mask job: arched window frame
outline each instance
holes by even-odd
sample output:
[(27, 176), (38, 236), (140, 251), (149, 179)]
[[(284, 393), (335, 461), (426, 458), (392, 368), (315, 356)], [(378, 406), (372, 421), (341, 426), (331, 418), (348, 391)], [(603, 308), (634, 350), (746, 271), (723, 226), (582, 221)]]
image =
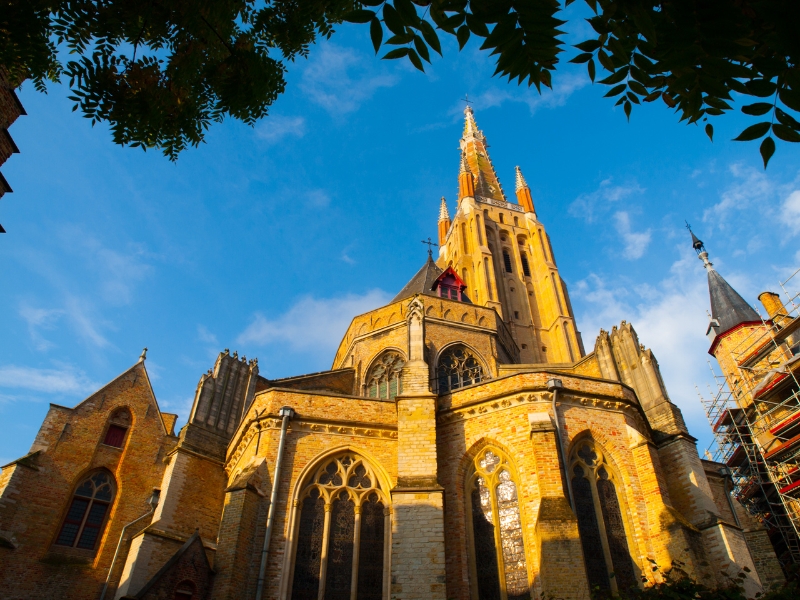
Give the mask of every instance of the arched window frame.
[[(321, 545), (320, 568), (318, 595), (324, 598), (327, 569), (327, 550), (330, 538), (332, 503), (341, 497), (346, 497), (354, 503), (355, 521), (354, 529), (351, 589), (351, 595), (355, 586), (356, 598), (361, 598), (358, 592), (360, 532), (361, 528), (361, 510), (365, 501), (372, 501), (377, 494), (377, 501), (383, 504), (384, 519), (383, 524), (383, 564), (381, 598), (387, 600), (389, 596), (389, 582), (391, 551), (392, 508), (388, 491), (390, 487), (388, 477), (374, 465), (373, 461), (358, 450), (340, 448), (327, 453), (310, 463), (301, 473), (294, 494), (293, 508), (289, 525), (290, 532), (280, 596), (292, 600), (299, 538), (300, 522), (304, 502), (312, 493), (318, 494), (324, 503), (324, 520)], [(358, 466), (363, 466), (371, 483), (370, 487), (350, 487), (350, 478)], [(337, 464), (336, 473), (341, 475), (341, 484), (328, 483), (320, 479), (332, 463)], [(349, 465), (344, 465), (345, 458), (350, 460)]]
[[(633, 557), (635, 545), (624, 492), (626, 487), (617, 470), (611, 462), (606, 451), (589, 434), (577, 438), (570, 449), (569, 474), (573, 496), (577, 494), (575, 490), (576, 468), (582, 469), (590, 487), (595, 521), (600, 539), (603, 558), (607, 572), (609, 590), (614, 594), (618, 594), (621, 587), (640, 585), (641, 571)], [(604, 479), (613, 483), (622, 530), (622, 534), (631, 568), (627, 573), (625, 563), (615, 564), (609, 538), (604, 511), (597, 484), (604, 472)], [(587, 564), (587, 576), (590, 586), (593, 585)], [(575, 497), (576, 510), (580, 513), (579, 499)], [(580, 529), (581, 514), (578, 515)], [(584, 557), (588, 554), (584, 547)]]
[[(363, 385), (363, 397), (387, 400), (392, 400), (403, 391), (402, 374), (401, 370), (407, 360), (403, 352), (393, 347), (382, 351), (375, 357), (366, 370)], [(380, 367), (385, 369), (391, 368), (378, 376), (375, 380), (375, 372)], [(384, 383), (386, 393), (385, 397), (382, 392)], [(375, 395), (372, 395), (374, 382)], [(392, 395), (392, 388), (394, 384), (394, 395)], [(384, 382), (384, 374), (387, 375)]]
[[(72, 491), (53, 544), (56, 548), (70, 548), (94, 554), (105, 532), (117, 493), (117, 486), (114, 476), (104, 468), (83, 475)], [(94, 532), (94, 537), (85, 537), (90, 532)]]
[(131, 411), (128, 407), (123, 406), (113, 410), (107, 422), (103, 433), (102, 440), (103, 445), (123, 449), (128, 438), (133, 425), (133, 419)]
[(505, 272), (508, 273), (513, 273), (512, 265), (511, 250), (505, 247), (502, 250), (503, 259)]
[(520, 257), (522, 266), (523, 274), (526, 277), (530, 277), (531, 273), (529, 264), (526, 253), (524, 251), (520, 253)]
[[(525, 514), (520, 505), (520, 488), (518, 472), (512, 460), (506, 452), (495, 444), (488, 444), (480, 448), (472, 459), (467, 470), (464, 491), (465, 511), (470, 577), (470, 596), (472, 600), (483, 600), (480, 592), (480, 588), (473, 521), (473, 491), (479, 478), (483, 478), (490, 497), (493, 525), (495, 554), (499, 589), (498, 600), (516, 600), (520, 598), (530, 598), (532, 586), (531, 572), (528, 568), (528, 548), (523, 532), (527, 531)], [(519, 540), (522, 545), (522, 555), (523, 569), (525, 576), (520, 581), (526, 589), (511, 590), (513, 595), (509, 595), (503, 539), (497, 495), (497, 490), (502, 481), (501, 475), (505, 470), (509, 475), (508, 480), (516, 487), (516, 505), (519, 528)], [(492, 454), (497, 460), (491, 470), (487, 470), (486, 460), (488, 453)]]
[[(460, 343), (451, 344), (443, 348), (439, 353), (436, 360), (436, 367), (434, 373), (437, 391), (439, 394), (446, 393), (450, 393), (455, 390), (485, 381), (492, 378), (485, 362), (479, 353), (468, 345)], [(442, 369), (443, 365), (443, 361), (448, 354), (458, 349), (462, 350), (477, 363), (477, 367), (480, 371), (478, 378), (469, 377), (466, 380), (471, 383), (464, 383), (465, 379), (461, 373), (458, 376), (458, 385), (454, 386), (450, 384), (446, 386), (442, 386), (443, 376)]]

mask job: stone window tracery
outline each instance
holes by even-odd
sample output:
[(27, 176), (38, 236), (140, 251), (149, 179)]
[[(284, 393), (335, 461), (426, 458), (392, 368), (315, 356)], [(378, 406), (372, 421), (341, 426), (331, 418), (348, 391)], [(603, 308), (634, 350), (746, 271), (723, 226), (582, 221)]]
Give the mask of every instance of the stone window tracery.
[(94, 550), (106, 524), (106, 519), (109, 507), (115, 497), (115, 485), (111, 476), (104, 471), (99, 471), (85, 478), (78, 486), (74, 493), (68, 510), (65, 516), (55, 544), (59, 546), (73, 547), (85, 550)]
[(490, 447), (482, 450), (473, 461), (466, 483), (466, 489), (469, 507), (467, 519), (471, 529), (473, 577), (474, 597), (480, 600), (530, 600), (531, 594), (528, 576), (517, 488), (513, 468), (505, 454), (498, 449)]
[(442, 394), (466, 386), (481, 382), (485, 377), (483, 369), (477, 358), (463, 346), (457, 345), (446, 349), (439, 358), (437, 369), (438, 392)]
[(391, 400), (403, 392), (402, 371), (405, 364), (405, 358), (397, 351), (387, 351), (374, 362), (365, 378), (365, 397)]
[(296, 552), (291, 596), (292, 600), (317, 600), (322, 597), (328, 600), (379, 600), (383, 599), (385, 554), (385, 536), (389, 528), (388, 502), (374, 471), (364, 459), (355, 453), (349, 452), (327, 460), (318, 468), (301, 494), (299, 502)]
[(618, 482), (602, 451), (594, 441), (589, 439), (578, 443), (571, 454), (570, 463), (571, 482), (586, 567), (590, 588), (614, 593), (636, 586), (637, 580), (630, 553), (621, 509), (616, 486)]

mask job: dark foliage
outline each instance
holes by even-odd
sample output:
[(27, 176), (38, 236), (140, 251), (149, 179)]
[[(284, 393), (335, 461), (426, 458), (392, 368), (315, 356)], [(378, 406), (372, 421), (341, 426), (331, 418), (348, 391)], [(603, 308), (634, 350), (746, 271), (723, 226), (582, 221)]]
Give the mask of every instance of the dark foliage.
[[(173, 159), (189, 144), (198, 145), (210, 123), (230, 115), (249, 124), (262, 117), (285, 86), (285, 63), (306, 54), (317, 36), (330, 37), (334, 25), (346, 21), (368, 25), (375, 50), (391, 46), (384, 59), (406, 58), (421, 71), (434, 53), (442, 54), (439, 34), (454, 35), (461, 48), (475, 35), (496, 60), (496, 74), (529, 85), (550, 87), (563, 48), (560, 11), (574, 0), (569, 0), (477, 0), (274, 0), (264, 3), (241, 0), (52, 0), (6, 0), (0, 13), (0, 61), (16, 83), (30, 77), (38, 88), (67, 75), (78, 107), (91, 121), (109, 121), (116, 143), (161, 148)], [(590, 79), (608, 87), (608, 94), (629, 118), (634, 105), (661, 100), (688, 124), (704, 124), (705, 133), (713, 139), (713, 125), (707, 120), (733, 109), (734, 95), (740, 95), (741, 111), (758, 119), (735, 139), (739, 141), (762, 140), (760, 148), (765, 167), (776, 149), (775, 141), (800, 142), (800, 34), (800, 3), (795, 0), (585, 0), (596, 14), (588, 20), (596, 36), (577, 45), (578, 54), (569, 62), (586, 64)], [(62, 61), (59, 49), (70, 51), (70, 60)]]

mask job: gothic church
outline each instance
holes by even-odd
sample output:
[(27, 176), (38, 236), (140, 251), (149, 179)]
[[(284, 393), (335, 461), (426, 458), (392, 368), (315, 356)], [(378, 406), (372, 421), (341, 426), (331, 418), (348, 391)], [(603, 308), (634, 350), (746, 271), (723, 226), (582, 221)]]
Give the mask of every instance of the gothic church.
[(592, 590), (608, 593), (653, 582), (677, 559), (691, 576), (718, 584), (747, 567), (746, 589), (751, 596), (782, 577), (765, 532), (730, 497), (724, 465), (701, 459), (677, 406), (670, 401), (654, 356), (627, 321), (599, 334), (587, 355), (547, 232), (537, 217), (530, 189), (517, 167), (515, 199), (506, 196), (489, 157), (486, 140), (468, 107), (461, 142), (458, 207), (452, 218), (443, 199), (438, 220), (439, 248), (389, 304), (352, 319), (328, 371), (275, 380), (260, 376), (258, 363), (225, 350), (199, 382), (187, 424), (175, 432), (177, 416), (160, 411), (148, 377), (145, 358), (73, 408), (52, 404), (28, 454), (2, 468), (0, 479), (0, 596), (6, 599), (355, 600), (531, 600), (540, 597), (589, 600)]

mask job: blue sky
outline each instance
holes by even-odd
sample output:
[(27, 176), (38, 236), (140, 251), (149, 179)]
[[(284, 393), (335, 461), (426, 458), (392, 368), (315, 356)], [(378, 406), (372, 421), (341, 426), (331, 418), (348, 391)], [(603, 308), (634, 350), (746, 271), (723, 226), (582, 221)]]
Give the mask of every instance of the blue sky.
[[(635, 108), (630, 124), (578, 66), (567, 66), (555, 76), (554, 90), (542, 94), (492, 77), (492, 61), (471, 42), (462, 53), (447, 39), (444, 56), (422, 75), (407, 64), (375, 59), (364, 27), (348, 26), (289, 68), (289, 85), (268, 118), (250, 128), (232, 120), (213, 126), (204, 145), (184, 152), (175, 165), (156, 152), (113, 146), (106, 127), (94, 126), (74, 112), (65, 87), (52, 87), (45, 97), (26, 85), (20, 95), (27, 112), (10, 130), (20, 150), (2, 168), (14, 191), (0, 202), (0, 221), (9, 232), (0, 239), (0, 424), (0, 465), (26, 453), (50, 402), (71, 406), (133, 364), (144, 346), (149, 348), (147, 364), (161, 409), (179, 413), (184, 423), (199, 378), (224, 347), (258, 359), (262, 375), (272, 378), (327, 369), (350, 317), (385, 303), (415, 272), (427, 257), (421, 239), (435, 236), (440, 196), (454, 209), (464, 93), (469, 94), (502, 184), (512, 193), (514, 165), (520, 165), (532, 189), (538, 214), (549, 231), (562, 275), (569, 284), (580, 330), (590, 351), (598, 331), (628, 319), (659, 360), (670, 392), (704, 449), (711, 437), (694, 386), (707, 386), (707, 292), (704, 272), (689, 244), (684, 218), (706, 243), (716, 267), (754, 306), (758, 292), (772, 288), (800, 265), (800, 150), (782, 143), (765, 173), (755, 145), (730, 142), (749, 121), (736, 115), (716, 119), (713, 145), (699, 127), (684, 125), (661, 103)], [(574, 43), (587, 34), (579, 23), (568, 39)]]

